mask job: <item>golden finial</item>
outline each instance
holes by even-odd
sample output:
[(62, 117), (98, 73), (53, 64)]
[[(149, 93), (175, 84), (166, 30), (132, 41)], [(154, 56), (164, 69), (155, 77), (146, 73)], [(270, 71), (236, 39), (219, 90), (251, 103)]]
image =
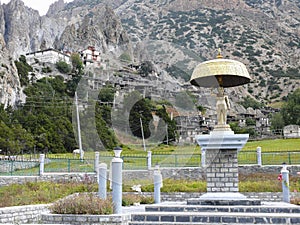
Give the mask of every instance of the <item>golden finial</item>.
[(221, 53), (221, 48), (218, 48), (218, 53), (217, 58), (219, 59), (223, 58), (223, 57)]

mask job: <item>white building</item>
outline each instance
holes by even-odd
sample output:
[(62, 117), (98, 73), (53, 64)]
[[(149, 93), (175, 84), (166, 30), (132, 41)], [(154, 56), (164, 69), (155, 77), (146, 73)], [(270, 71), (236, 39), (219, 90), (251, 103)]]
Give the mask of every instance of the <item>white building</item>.
[(70, 55), (64, 53), (54, 49), (50, 48), (49, 49), (43, 50), (38, 51), (29, 53), (26, 54), (26, 59), (29, 64), (37, 63), (36, 62), (37, 59), (40, 62), (48, 63), (52, 63), (54, 64), (60, 61), (64, 61), (69, 64), (70, 62)]
[(81, 57), (84, 64), (85, 65), (87, 66), (96, 62), (100, 63), (101, 61), (100, 56), (100, 52), (98, 51), (96, 51), (95, 47), (91, 46), (88, 47), (88, 48), (80, 52)]
[(289, 126), (285, 126), (283, 130), (284, 138), (300, 138), (300, 126), (298, 125), (287, 125)]

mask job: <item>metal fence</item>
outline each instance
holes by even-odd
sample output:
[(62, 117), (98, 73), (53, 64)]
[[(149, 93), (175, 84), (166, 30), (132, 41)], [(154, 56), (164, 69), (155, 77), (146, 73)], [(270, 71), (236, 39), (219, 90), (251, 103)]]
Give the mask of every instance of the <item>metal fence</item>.
[[(82, 172), (86, 173), (95, 171), (95, 159), (91, 157), (91, 158), (80, 159), (76, 158), (58, 158), (50, 155), (46, 157), (45, 162), (44, 172), (47, 173), (63, 172), (70, 173)], [(158, 163), (162, 168), (167, 167), (201, 167), (201, 154), (174, 154), (166, 153), (164, 154), (152, 154), (151, 159), (152, 168)], [(39, 159), (32, 159), (28, 161), (0, 160), (0, 176), (20, 176), (24, 175), (31, 176), (35, 176), (39, 175)], [(300, 165), (300, 151), (295, 151), (291, 152), (261, 152), (262, 165), (280, 165), (284, 162), (289, 165)], [(147, 162), (148, 160), (146, 154), (133, 154), (122, 156), (123, 162), (123, 170), (144, 170), (148, 168)], [(258, 159), (256, 151), (242, 151), (238, 153), (238, 161), (240, 165), (256, 165)], [(110, 163), (113, 157), (112, 154), (107, 154), (100, 153), (99, 163), (106, 163), (110, 168)]]

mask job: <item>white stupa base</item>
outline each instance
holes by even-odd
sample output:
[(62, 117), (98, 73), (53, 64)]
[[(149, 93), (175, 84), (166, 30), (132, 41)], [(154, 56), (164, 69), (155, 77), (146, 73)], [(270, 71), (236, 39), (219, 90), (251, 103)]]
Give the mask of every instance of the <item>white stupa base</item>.
[(249, 199), (245, 196), (242, 194), (235, 192), (236, 193), (228, 192), (211, 192), (213, 193), (208, 193), (204, 194), (198, 198), (195, 198), (187, 200), (187, 204), (190, 205), (261, 205), (261, 201), (257, 199)]
[(222, 150), (223, 149), (235, 149), (240, 150), (246, 143), (249, 137), (249, 134), (236, 134), (231, 130), (221, 130), (215, 129), (217, 130), (213, 130), (210, 134), (206, 135), (199, 135), (195, 136), (196, 140), (203, 150), (216, 149)]

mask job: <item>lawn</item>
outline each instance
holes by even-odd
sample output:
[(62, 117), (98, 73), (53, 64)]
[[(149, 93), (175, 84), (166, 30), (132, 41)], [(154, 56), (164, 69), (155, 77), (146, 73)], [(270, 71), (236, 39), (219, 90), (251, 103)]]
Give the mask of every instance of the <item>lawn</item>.
[(299, 138), (297, 139), (277, 139), (269, 140), (255, 141), (251, 141), (247, 142), (243, 149), (244, 150), (248, 151), (251, 150), (257, 150), (255, 149), (259, 146), (261, 147), (263, 152), (276, 151), (300, 151), (300, 140)]

